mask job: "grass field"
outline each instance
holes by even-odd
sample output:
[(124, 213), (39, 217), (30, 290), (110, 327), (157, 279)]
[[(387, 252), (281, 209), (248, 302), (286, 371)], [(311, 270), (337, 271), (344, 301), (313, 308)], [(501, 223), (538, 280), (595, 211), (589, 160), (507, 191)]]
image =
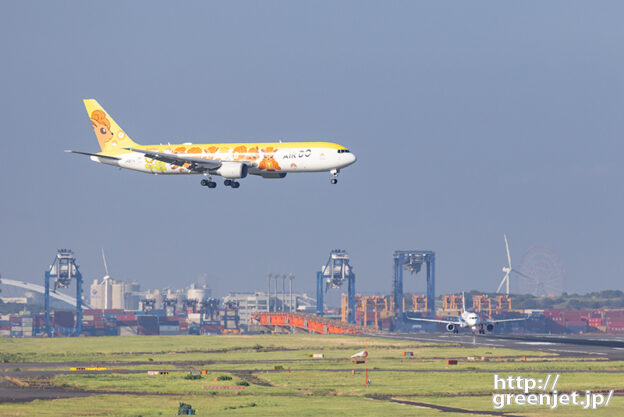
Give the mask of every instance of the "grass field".
[[(69, 391), (89, 391), (92, 395), (85, 398), (71, 398), (14, 403), (0, 403), (0, 416), (83, 416), (144, 416), (175, 415), (179, 400), (192, 404), (198, 415), (311, 416), (366, 416), (403, 415), (464, 416), (482, 412), (501, 415), (492, 405), (493, 374), (541, 378), (548, 374), (562, 373), (557, 387), (560, 392), (614, 389), (624, 393), (624, 363), (590, 358), (562, 358), (556, 355), (496, 348), (462, 348), (457, 346), (374, 338), (309, 335), (260, 335), (256, 336), (164, 336), (34, 339), (0, 339), (0, 360), (4, 362), (4, 373), (30, 385), (29, 390), (51, 388)], [(624, 400), (617, 394), (608, 407), (591, 410), (567, 407), (556, 409), (517, 406), (504, 409), (504, 413), (529, 416), (570, 415), (615, 416), (624, 415)], [(126, 369), (137, 373), (92, 373), (68, 372), (71, 366), (100, 366)], [(353, 365), (349, 356), (365, 348), (369, 351), (368, 363), (370, 386), (364, 387), (364, 365)], [(186, 379), (189, 370), (206, 369), (208, 373), (198, 380)], [(241, 391), (202, 387), (235, 385), (249, 383)], [(171, 370), (168, 375), (148, 375), (146, 370)], [(446, 358), (458, 359), (459, 365), (446, 366)], [(324, 359), (309, 358), (311, 353), (323, 353)], [(230, 376), (231, 380), (213, 381), (217, 376)], [(410, 350), (415, 356), (407, 358), (401, 354)], [(273, 366), (282, 366), (282, 370), (273, 371)], [(53, 369), (62, 372), (40, 372)]]

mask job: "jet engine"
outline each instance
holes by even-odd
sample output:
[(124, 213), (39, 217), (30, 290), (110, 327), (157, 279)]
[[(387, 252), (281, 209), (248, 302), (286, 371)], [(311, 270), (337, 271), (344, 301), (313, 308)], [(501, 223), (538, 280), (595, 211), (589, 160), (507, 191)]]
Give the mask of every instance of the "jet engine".
[(494, 324), (490, 323), (489, 322), (486, 326), (487, 331), (492, 332), (494, 328)]
[(221, 166), (213, 172), (225, 178), (232, 179), (245, 178), (248, 173), (248, 168), (246, 164), (238, 162), (223, 162)]
[(447, 331), (451, 332), (455, 331), (456, 327), (456, 325), (451, 323), (448, 323), (446, 326)]

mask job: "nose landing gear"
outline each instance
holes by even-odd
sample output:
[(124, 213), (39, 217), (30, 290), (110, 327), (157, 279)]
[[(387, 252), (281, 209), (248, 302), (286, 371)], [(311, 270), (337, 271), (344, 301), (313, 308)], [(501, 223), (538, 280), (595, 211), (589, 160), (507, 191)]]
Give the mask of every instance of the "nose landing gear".
[(332, 178), (330, 179), (330, 183), (333, 184), (337, 184), (337, 179), (338, 173), (341, 171), (338, 169), (334, 169), (329, 172), (332, 174)]

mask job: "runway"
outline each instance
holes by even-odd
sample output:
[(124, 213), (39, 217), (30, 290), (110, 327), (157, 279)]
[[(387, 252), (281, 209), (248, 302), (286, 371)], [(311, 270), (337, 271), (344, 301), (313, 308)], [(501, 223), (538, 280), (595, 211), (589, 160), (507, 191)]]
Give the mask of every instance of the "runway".
[(611, 360), (624, 360), (624, 336), (600, 335), (539, 335), (535, 334), (483, 335), (464, 333), (455, 334), (449, 333), (398, 333), (379, 335), (371, 334), (367, 336), (438, 343), (450, 343), (468, 347), (477, 346), (492, 347), (536, 351), (559, 354), (565, 356), (584, 357), (582, 356), (601, 357)]

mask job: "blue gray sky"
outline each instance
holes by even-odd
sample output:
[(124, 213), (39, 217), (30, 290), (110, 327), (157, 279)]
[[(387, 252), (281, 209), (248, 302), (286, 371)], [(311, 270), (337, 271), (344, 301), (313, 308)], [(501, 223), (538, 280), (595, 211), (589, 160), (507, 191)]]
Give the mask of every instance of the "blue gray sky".
[[(568, 292), (622, 288), (623, 170), (624, 53), (622, 48), (624, 3), (618, 2), (533, 1), (519, 2), (289, 2), (35, 2), (2, 2), (0, 6), (0, 107), (2, 159), (0, 166), (0, 272), (4, 277), (40, 283), (58, 247), (73, 248), (87, 280), (103, 276), (100, 248), (105, 248), (113, 277), (139, 281), (143, 287), (185, 286), (204, 274), (219, 294), (231, 290), (264, 290), (267, 272), (296, 273), (296, 289), (313, 291), (315, 272), (335, 247), (349, 250), (357, 276), (358, 293), (391, 293), (392, 252), (397, 249), (427, 249), (437, 251), (437, 292), (497, 288), (505, 258), (503, 234), (509, 235), (514, 263), (535, 243), (554, 248), (565, 267)], [(281, 181), (247, 178), (239, 189), (199, 187), (199, 176), (157, 177), (100, 165), (62, 150), (98, 151), (98, 146), (81, 99), (96, 98), (132, 138), (139, 143), (292, 140), (330, 140), (350, 147), (359, 161), (342, 172), (337, 186), (329, 185), (329, 174), (292, 175)], [(424, 290), (424, 274), (406, 279), (407, 291)]]

